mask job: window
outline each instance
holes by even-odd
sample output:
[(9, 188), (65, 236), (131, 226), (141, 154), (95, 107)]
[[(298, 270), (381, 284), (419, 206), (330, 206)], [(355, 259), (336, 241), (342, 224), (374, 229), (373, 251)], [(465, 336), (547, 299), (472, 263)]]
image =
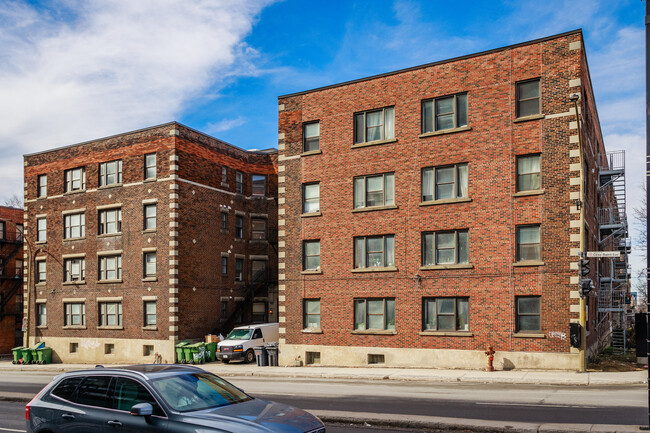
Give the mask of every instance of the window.
[(541, 330), (540, 309), (540, 297), (534, 296), (521, 296), (516, 298), (516, 332), (538, 332)]
[(252, 195), (263, 196), (266, 194), (266, 175), (252, 175)]
[(65, 171), (65, 192), (69, 192), (83, 190), (86, 188), (86, 183), (85, 168), (81, 167), (79, 168), (71, 169)]
[(37, 218), (37, 242), (46, 242), (47, 238), (46, 222), (46, 218), (44, 217), (42, 218)]
[(71, 259), (64, 259), (64, 265), (65, 271), (64, 278), (64, 282), (79, 282), (85, 280), (85, 258), (73, 258)]
[(303, 325), (304, 329), (321, 329), (320, 304), (320, 299), (304, 299), (303, 304)]
[(70, 214), (64, 215), (64, 239), (85, 237), (85, 214), (81, 213), (76, 214)]
[(35, 262), (36, 264), (36, 283), (44, 283), (46, 280), (46, 261), (44, 260), (39, 260)]
[(144, 230), (155, 230), (157, 225), (157, 204), (147, 204), (143, 206), (144, 222)]
[(143, 252), (143, 265), (144, 275), (143, 273), (144, 278), (156, 278), (156, 252)]
[(422, 266), (437, 265), (462, 264), (469, 263), (468, 230), (459, 230), (457, 231), (433, 232), (424, 232), (422, 235)]
[(85, 378), (77, 391), (76, 403), (83, 405), (105, 408), (112, 408), (112, 399), (108, 396), (109, 386), (111, 382), (111, 376), (90, 376)]
[(152, 179), (156, 178), (157, 174), (157, 166), (156, 155), (157, 154), (154, 153), (145, 155), (145, 171), (144, 175), (145, 179)]
[(4, 222), (0, 222), (0, 239), (5, 240), (6, 238), (6, 223)]
[(77, 353), (78, 351), (78, 343), (76, 342), (71, 342), (69, 345), (69, 353)]
[(47, 322), (47, 308), (45, 303), (38, 303), (37, 306), (37, 310), (36, 325), (39, 326), (46, 326)]
[(5, 274), (5, 267), (4, 258), (0, 257), (0, 276), (4, 276)]
[(319, 183), (314, 183), (310, 184), (303, 184), (303, 213), (315, 213), (320, 211), (320, 187)]
[(111, 255), (109, 256), (101, 256), (98, 258), (99, 264), (99, 280), (121, 280), (122, 276), (122, 262), (121, 255)]
[(225, 320), (227, 318), (228, 308), (228, 300), (226, 299), (222, 299), (221, 302), (221, 316), (222, 320)]
[(267, 220), (263, 218), (251, 218), (251, 226), (252, 230), (251, 235), (251, 239), (264, 240), (266, 239), (267, 227)]
[(15, 278), (22, 278), (23, 274), (24, 266), (24, 261), (21, 259), (16, 259), (15, 262)]
[(540, 154), (535, 155), (530, 155), (518, 156), (516, 161), (517, 163), (517, 191), (537, 190), (541, 189), (540, 168)]
[(267, 278), (267, 260), (251, 260), (251, 281), (254, 283), (265, 282)]
[(422, 169), (422, 202), (437, 200), (450, 199), (468, 197), (468, 164), (456, 164), (456, 165), (440, 167), (428, 167)]
[(394, 266), (394, 252), (395, 248), (394, 241), (394, 235), (386, 235), (382, 236), (360, 237), (354, 238), (354, 268), (385, 267)]
[(65, 313), (65, 326), (85, 326), (85, 303), (64, 303)]
[(517, 227), (517, 261), (537, 260), (541, 260), (540, 225), (532, 225), (530, 226), (523, 226)]
[(145, 301), (143, 306), (144, 316), (144, 326), (156, 326), (156, 301)]
[(516, 117), (522, 117), (541, 114), (540, 83), (540, 79), (532, 80), (516, 83)]
[(222, 257), (221, 260), (221, 272), (223, 276), (227, 275), (228, 267), (228, 257)]
[(47, 195), (47, 175), (39, 175), (37, 179), (38, 179), (37, 196), (40, 197), (46, 197)]
[(422, 101), (422, 133), (426, 133), (462, 127), (467, 125), (467, 93), (459, 94)]
[(303, 270), (320, 270), (320, 240), (312, 240), (310, 241), (303, 241)]
[[(62, 399), (70, 401), (76, 390), (78, 386), (84, 378), (83, 376), (78, 376), (62, 380), (58, 386), (52, 391), (52, 395), (54, 395)], [(72, 348), (72, 344), (77, 344), (72, 342), (70, 348)], [(69, 352), (74, 353), (72, 350)]]
[(383, 140), (393, 139), (395, 126), (394, 119), (394, 106), (381, 109), (354, 114), (354, 144)]
[(121, 232), (122, 215), (121, 208), (114, 208), (116, 209), (100, 210), (99, 213), (98, 230), (98, 234), (113, 234)]
[(320, 134), (320, 126), (319, 122), (313, 122), (311, 123), (307, 123), (303, 125), (303, 152), (309, 152), (318, 151), (320, 148), (319, 144)]
[(122, 302), (99, 302), (99, 326), (122, 326)]
[(221, 215), (221, 229), (223, 230), (227, 230), (228, 228), (228, 214), (224, 212), (222, 212)]
[(437, 331), (469, 331), (468, 315), (469, 316), (468, 298), (423, 298), (423, 329)]
[(236, 193), (243, 193), (243, 173), (238, 171), (236, 173)]
[(357, 209), (366, 207), (394, 205), (395, 201), (394, 199), (395, 187), (394, 173), (389, 173), (377, 175), (354, 177), (354, 208)]
[[(132, 407), (137, 404), (143, 403), (147, 403), (151, 405), (153, 409), (153, 415), (160, 416), (166, 416), (156, 401), (145, 387), (136, 381), (128, 378), (118, 377), (115, 382), (112, 401), (113, 403), (113, 409), (130, 413)], [(145, 348), (151, 348), (150, 355), (153, 355), (153, 346), (146, 345)]]
[(222, 183), (227, 185), (228, 183), (228, 175), (227, 177), (228, 172), (228, 168), (224, 166), (222, 166), (222, 177), (221, 181)]
[(243, 239), (243, 216), (236, 216), (235, 227), (235, 237), (239, 239)]
[(244, 259), (242, 258), (236, 258), (235, 267), (236, 265), (235, 274), (235, 281), (243, 281), (243, 275)]
[(354, 299), (354, 330), (395, 330), (395, 298), (381, 298), (377, 299)]
[(16, 232), (16, 240), (19, 241), (23, 241), (23, 238), (24, 228), (23, 224), (15, 224)]
[(122, 160), (118, 160), (99, 164), (100, 165), (99, 186), (104, 186), (122, 183)]

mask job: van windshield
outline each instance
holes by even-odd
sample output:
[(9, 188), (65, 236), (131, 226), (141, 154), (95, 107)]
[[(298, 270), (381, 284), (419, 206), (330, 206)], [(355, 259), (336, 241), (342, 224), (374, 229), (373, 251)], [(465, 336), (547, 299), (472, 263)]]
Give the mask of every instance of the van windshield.
[(250, 339), (252, 330), (248, 329), (233, 329), (227, 336), (225, 340), (248, 340)]

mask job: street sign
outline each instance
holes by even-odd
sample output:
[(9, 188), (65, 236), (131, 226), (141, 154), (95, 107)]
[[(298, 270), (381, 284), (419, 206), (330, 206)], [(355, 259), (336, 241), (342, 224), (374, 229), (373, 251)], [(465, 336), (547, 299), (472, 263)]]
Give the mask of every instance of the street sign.
[(619, 251), (591, 251), (586, 253), (587, 257), (600, 258), (620, 258), (621, 254)]

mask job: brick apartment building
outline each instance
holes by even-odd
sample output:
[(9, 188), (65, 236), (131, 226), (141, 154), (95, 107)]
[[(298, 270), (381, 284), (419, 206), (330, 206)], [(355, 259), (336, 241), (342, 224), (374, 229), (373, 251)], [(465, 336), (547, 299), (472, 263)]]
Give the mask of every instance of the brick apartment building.
[(23, 279), (23, 209), (4, 206), (0, 206), (0, 354), (10, 353), (11, 348), (22, 345), (22, 334), (21, 330), (23, 314), (23, 295), (21, 290)]
[[(580, 321), (579, 251), (621, 250), (621, 259), (591, 259), (589, 276), (597, 287), (587, 297), (586, 331), (587, 353), (592, 353), (620, 327), (621, 295), (627, 292), (627, 231), (624, 196), (618, 187), (625, 177), (620, 154), (606, 154), (598, 120), (581, 30), (484, 52), (279, 97), (279, 307), (281, 364), (368, 365), (456, 368), (483, 368), (488, 345), (496, 350), (496, 368), (579, 369), (579, 350), (570, 346), (570, 323)], [(584, 200), (581, 196), (581, 169), (584, 174)]]
[(226, 332), (237, 323), (277, 321), (277, 150), (245, 151), (174, 122), (167, 124), (25, 156), (25, 215), (26, 241), (34, 246), (34, 258), (25, 258), (34, 283), (25, 282), (30, 342), (43, 341), (54, 349), (54, 359), (66, 362), (152, 362), (157, 353), (163, 362), (175, 362), (174, 346), (179, 339), (202, 339), (206, 334)]

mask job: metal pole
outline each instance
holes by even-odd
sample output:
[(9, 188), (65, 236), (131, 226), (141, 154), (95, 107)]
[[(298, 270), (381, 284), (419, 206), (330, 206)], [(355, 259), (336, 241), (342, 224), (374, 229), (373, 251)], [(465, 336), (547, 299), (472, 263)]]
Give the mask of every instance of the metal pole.
[[(650, 199), (650, 182), (647, 181), (650, 179), (650, 93), (648, 93), (650, 88), (650, 75), (648, 74), (650, 66), (650, 33), (649, 29), (650, 21), (650, 8), (649, 1), (646, 0), (645, 21), (646, 47), (646, 206)], [(647, 240), (648, 232), (650, 229), (650, 219), (647, 218), (647, 208), (646, 211), (646, 300), (646, 312), (648, 303), (648, 287), (650, 287), (650, 244)], [(648, 370), (648, 429), (650, 429), (650, 367)], [(650, 350), (650, 329), (647, 336), (647, 342), (648, 350)]]

